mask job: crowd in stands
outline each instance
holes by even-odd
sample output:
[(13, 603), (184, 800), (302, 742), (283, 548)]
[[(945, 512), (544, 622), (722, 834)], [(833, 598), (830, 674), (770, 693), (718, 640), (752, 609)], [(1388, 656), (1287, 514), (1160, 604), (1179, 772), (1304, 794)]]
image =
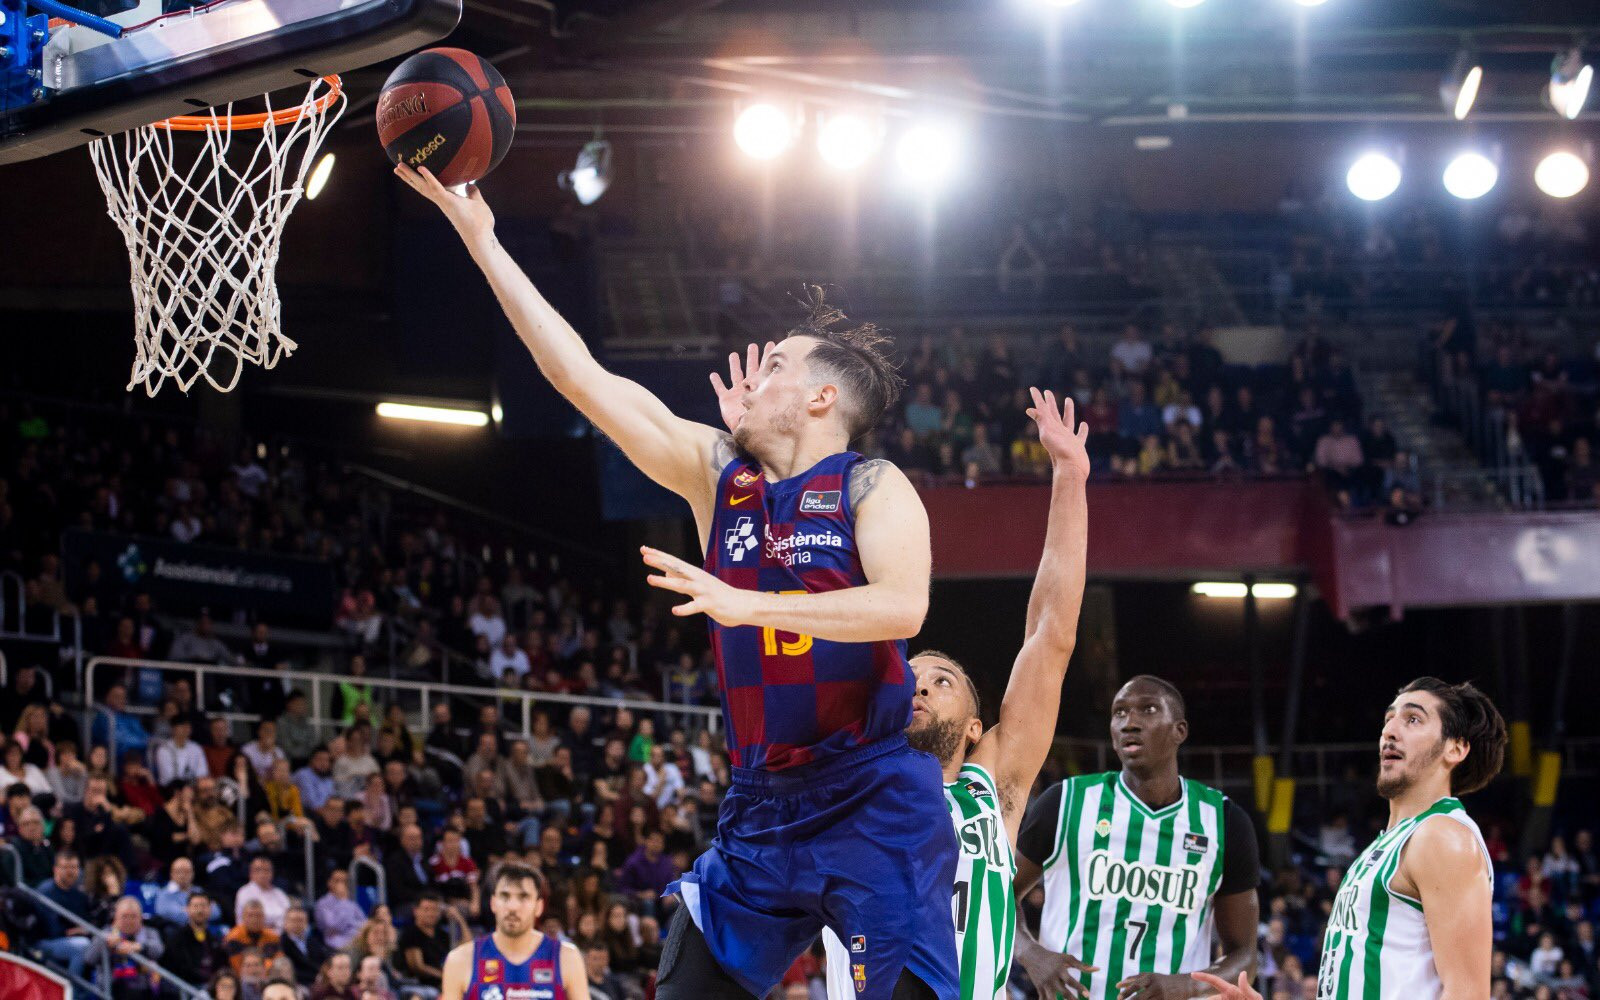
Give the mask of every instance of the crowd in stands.
[(1443, 384), (1460, 383), (1478, 400), (1506, 462), (1530, 462), (1539, 472), (1547, 503), (1587, 506), (1600, 504), (1600, 470), (1594, 450), (1600, 441), (1600, 338), (1587, 353), (1558, 349), (1552, 342), (1536, 343), (1524, 326), (1511, 322), (1489, 319), (1479, 329), (1458, 318), (1449, 318), (1440, 326), (1435, 339), (1438, 355), (1437, 376)]

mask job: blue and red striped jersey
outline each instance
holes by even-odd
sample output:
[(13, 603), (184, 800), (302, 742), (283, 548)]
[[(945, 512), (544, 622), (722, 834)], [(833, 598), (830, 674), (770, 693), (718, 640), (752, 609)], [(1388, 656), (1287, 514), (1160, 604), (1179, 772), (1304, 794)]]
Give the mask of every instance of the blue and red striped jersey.
[(462, 1000), (566, 1000), (567, 996), (561, 976), (559, 940), (540, 933), (540, 942), (527, 960), (515, 964), (507, 961), (490, 934), (475, 940), (473, 944), (472, 978), (462, 996)]
[[(711, 621), (710, 634), (717, 665), (730, 760), (734, 766), (775, 771), (821, 762), (848, 750), (902, 732), (909, 723), (914, 684), (903, 640), (845, 644), (756, 626), (724, 627)], [(825, 458), (806, 472), (776, 483), (766, 482), (757, 464), (737, 458), (721, 471), (705, 564), (706, 570), (733, 587), (777, 593), (819, 593), (867, 584), (857, 549), (847, 477), (862, 456), (849, 451)]]

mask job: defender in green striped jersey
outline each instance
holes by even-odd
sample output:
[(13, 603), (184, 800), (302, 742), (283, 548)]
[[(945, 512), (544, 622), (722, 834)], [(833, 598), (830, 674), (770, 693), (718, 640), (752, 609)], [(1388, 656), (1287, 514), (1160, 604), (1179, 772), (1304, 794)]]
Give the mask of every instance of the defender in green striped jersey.
[(1038, 940), (1022, 931), (1016, 955), (1044, 997), (1085, 997), (1089, 1000), (1178, 1000), (1207, 992), (1186, 974), (1207, 969), (1229, 979), (1255, 972), (1260, 865), (1253, 825), (1242, 809), (1217, 790), (1179, 776), (1176, 751), (1187, 736), (1184, 702), (1176, 687), (1156, 677), (1139, 676), (1126, 683), (1113, 700), (1110, 730), (1122, 771), (1069, 778), (1040, 797), (1029, 810), (1019, 841), (1018, 896), (1025, 895), (1042, 879), (1045, 896)]
[[(1028, 606), (1024, 643), (1014, 662), (996, 726), (984, 731), (977, 688), (960, 664), (948, 654), (928, 650), (910, 659), (918, 684), (907, 734), (912, 745), (935, 755), (943, 765), (945, 803), (955, 828), (960, 853), (952, 898), (962, 1000), (1003, 1000), (1012, 960), (1016, 910), (1013, 886), (1017, 866), (1013, 849), (1031, 785), (1037, 777), (1053, 739), (1064, 677), (1074, 647), (1084, 584), (1087, 541), (1087, 427), (1076, 425), (1073, 400), (1066, 398), (1059, 413), (1052, 393), (1033, 390), (1034, 407), (1028, 411), (1053, 462), (1053, 479), (1044, 550)], [(852, 1000), (854, 953), (871, 947), (870, 934), (844, 944), (826, 930), (829, 1000)]]
[[(1491, 910), (1493, 865), (1480, 833), (1456, 796), (1481, 789), (1500, 771), (1507, 739), (1505, 724), (1492, 702), (1471, 684), (1452, 685), (1428, 676), (1406, 686), (1389, 706), (1381, 735), (1377, 791), (1390, 803), (1390, 825), (1345, 873), (1327, 922), (1316, 1000), (1477, 1000), (1490, 994), (1493, 935)], [(1227, 1000), (1261, 1000), (1248, 984), (1208, 981)]]

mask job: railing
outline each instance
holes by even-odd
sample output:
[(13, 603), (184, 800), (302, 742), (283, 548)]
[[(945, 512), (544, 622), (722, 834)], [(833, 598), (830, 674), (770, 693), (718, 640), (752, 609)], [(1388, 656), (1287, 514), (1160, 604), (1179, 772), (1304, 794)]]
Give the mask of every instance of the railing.
[[(42, 632), (29, 631), (26, 585), (21, 575), (13, 571), (0, 571), (0, 638), (39, 642), (54, 643), (59, 648), (68, 637), (71, 643), (70, 655), (74, 665), (74, 678), (81, 678), (83, 655), (82, 622), (78, 615), (64, 615), (57, 609), (51, 609), (49, 630)], [(70, 619), (70, 626), (64, 629), (63, 618)], [(14, 606), (14, 613), (8, 610)]]
[(352, 894), (356, 891), (358, 870), (363, 867), (371, 869), (375, 874), (377, 890), (377, 905), (387, 905), (387, 894), (386, 871), (381, 865), (371, 858), (358, 855), (353, 857), (349, 866), (348, 873)]
[(1483, 497), (1492, 505), (1525, 510), (1543, 508), (1546, 500), (1543, 481), (1538, 469), (1523, 454), (1509, 447), (1506, 410), (1484, 408), (1477, 377), (1470, 373), (1455, 373), (1450, 368), (1455, 362), (1425, 342), (1421, 348), (1421, 364), (1430, 381), (1436, 403), (1447, 416), (1456, 422), (1468, 446), (1483, 464), (1482, 468), (1445, 468), (1430, 470), (1435, 507), (1445, 507), (1451, 491), (1464, 487), (1469, 491), (1486, 482), (1498, 490), (1498, 505), (1495, 497)]
[[(537, 704), (557, 704), (607, 710), (624, 707), (634, 711), (699, 719), (713, 734), (720, 730), (721, 714), (718, 708), (685, 705), (649, 700), (600, 698), (555, 693), (533, 692), (366, 677), (359, 678), (316, 672), (275, 670), (100, 656), (90, 659), (85, 669), (86, 730), (92, 729), (92, 716), (98, 712), (110, 712), (92, 701), (93, 677), (100, 667), (142, 668), (176, 672), (194, 678), (195, 705), (205, 705), (207, 681), (214, 675), (226, 677), (257, 677), (308, 684), (312, 723), (324, 730), (338, 725), (323, 709), (332, 704), (326, 688), (349, 680), (375, 690), (412, 693), (420, 700), (420, 724), (425, 726), (431, 717), (431, 703), (440, 697), (483, 700), (520, 705), (520, 731), (524, 738), (532, 737), (532, 722)], [(213, 713), (235, 721), (255, 721), (260, 717), (251, 713)], [(127, 709), (135, 714), (155, 714), (153, 706), (137, 706)], [(114, 738), (114, 717), (108, 736)]]
[[(22, 860), (19, 852), (10, 844), (0, 843), (0, 852), (10, 856), (14, 874), (13, 885), (33, 906), (46, 908), (61, 919), (82, 930), (94, 941), (106, 942), (110, 936), (107, 932), (94, 926), (53, 901), (21, 880)], [(161, 978), (163, 987), (170, 986), (190, 1000), (210, 1000), (205, 991), (184, 981), (154, 961), (132, 951), (124, 957)], [(90, 984), (100, 996), (110, 997), (110, 955), (108, 947), (102, 959), (102, 983)]]

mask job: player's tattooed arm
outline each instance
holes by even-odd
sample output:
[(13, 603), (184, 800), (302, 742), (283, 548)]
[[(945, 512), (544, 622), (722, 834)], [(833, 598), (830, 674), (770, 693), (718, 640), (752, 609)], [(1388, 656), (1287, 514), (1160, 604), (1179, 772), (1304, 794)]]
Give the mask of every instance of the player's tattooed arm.
[(738, 457), (738, 452), (733, 443), (732, 435), (727, 433), (720, 433), (713, 439), (710, 451), (709, 465), (714, 476), (719, 476), (728, 463)]
[(860, 503), (877, 487), (884, 474), (894, 466), (887, 459), (868, 459), (857, 464), (850, 472), (849, 501), (852, 508), (858, 508)]

